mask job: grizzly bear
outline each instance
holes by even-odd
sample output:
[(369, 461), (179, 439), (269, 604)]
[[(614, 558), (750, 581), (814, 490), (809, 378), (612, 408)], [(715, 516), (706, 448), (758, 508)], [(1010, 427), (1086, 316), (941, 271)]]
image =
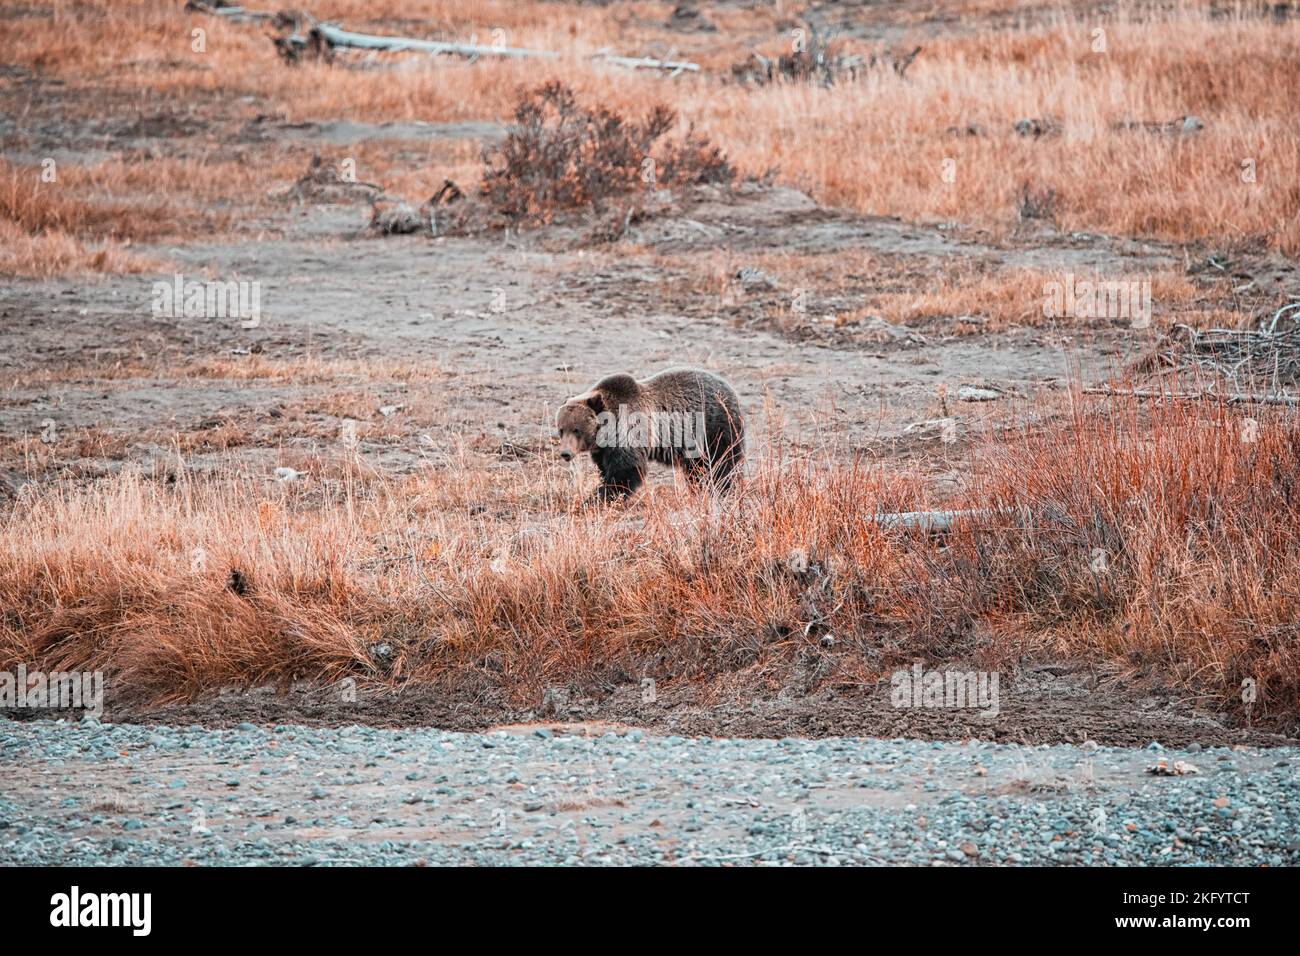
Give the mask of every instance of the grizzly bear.
[(628, 374), (608, 375), (587, 392), (570, 399), (557, 412), (557, 430), (561, 443), (561, 457), (566, 461), (588, 452), (602, 475), (596, 498), (603, 501), (629, 496), (643, 484), (649, 461), (677, 467), (693, 485), (724, 491), (730, 487), (744, 454), (744, 423), (737, 395), (728, 383), (707, 371), (690, 368), (673, 368), (639, 382)]

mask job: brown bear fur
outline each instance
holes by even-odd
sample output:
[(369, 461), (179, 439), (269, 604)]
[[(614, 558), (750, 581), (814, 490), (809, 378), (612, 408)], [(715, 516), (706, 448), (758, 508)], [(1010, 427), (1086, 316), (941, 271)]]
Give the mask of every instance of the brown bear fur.
[(602, 477), (596, 496), (603, 501), (630, 495), (643, 484), (649, 461), (677, 467), (693, 484), (728, 490), (744, 455), (744, 422), (737, 395), (728, 383), (707, 371), (690, 368), (673, 368), (639, 382), (627, 374), (608, 375), (587, 392), (570, 399), (557, 412), (557, 428), (563, 458), (568, 461), (578, 454), (589, 452)]

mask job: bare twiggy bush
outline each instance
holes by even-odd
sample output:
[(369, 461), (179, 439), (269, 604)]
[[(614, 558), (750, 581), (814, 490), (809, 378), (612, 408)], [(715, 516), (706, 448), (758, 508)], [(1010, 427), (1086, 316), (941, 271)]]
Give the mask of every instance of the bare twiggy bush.
[(559, 210), (592, 207), (599, 211), (607, 200), (648, 187), (732, 182), (736, 172), (719, 149), (691, 128), (678, 140), (665, 139), (677, 123), (676, 113), (664, 105), (653, 106), (641, 121), (629, 120), (607, 108), (581, 106), (574, 91), (554, 80), (522, 95), (513, 115), (515, 124), (503, 143), (485, 152), (486, 167), (481, 192), (496, 210), (514, 222), (546, 222)]

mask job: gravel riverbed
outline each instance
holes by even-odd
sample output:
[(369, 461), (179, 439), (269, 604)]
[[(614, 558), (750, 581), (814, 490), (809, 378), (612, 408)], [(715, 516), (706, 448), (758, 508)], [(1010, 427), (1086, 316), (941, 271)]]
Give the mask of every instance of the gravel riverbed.
[[(1295, 865), (1300, 858), (1300, 748), (1159, 747), (1031, 746), (845, 738), (772, 740), (664, 737), (631, 728), (520, 726), (478, 735), (434, 730), (241, 725), (233, 729), (0, 720), (0, 864), (402, 865), (633, 864), (716, 865), (1244, 864)], [(1199, 772), (1160, 776), (1149, 771), (1157, 762), (1190, 764)]]

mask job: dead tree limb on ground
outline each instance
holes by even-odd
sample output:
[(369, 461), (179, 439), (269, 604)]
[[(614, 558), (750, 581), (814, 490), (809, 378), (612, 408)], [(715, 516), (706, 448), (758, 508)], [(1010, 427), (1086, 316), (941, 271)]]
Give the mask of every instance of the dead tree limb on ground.
[[(1063, 518), (1048, 509), (1037, 513), (1024, 506), (996, 508), (880, 513), (865, 516), (864, 521), (882, 528), (892, 530), (914, 530), (934, 534), (946, 533), (961, 525), (970, 525), (990, 519), (1010, 519), (1009, 526), (1031, 531), (1037, 524), (1059, 523)], [(1005, 520), (999, 526), (1003, 528), (1009, 527)]]
[(1195, 392), (1178, 392), (1155, 389), (1117, 389), (1107, 385), (1086, 387), (1082, 390), (1086, 394), (1092, 394), (1143, 399), (1161, 399), (1185, 401), (1209, 401), (1230, 404), (1249, 404), (1280, 405), (1292, 407), (1300, 406), (1300, 397), (1281, 395), (1242, 393), (1220, 393), (1210, 390)]
[(990, 518), (999, 512), (987, 509), (930, 511), (880, 513), (867, 517), (867, 521), (883, 528), (896, 529), (912, 529), (930, 532), (948, 532), (961, 520)]
[[(317, 24), (309, 31), (332, 48), (347, 48), (393, 52), (422, 52), (455, 55), (473, 60), (482, 57), (497, 56), (510, 58), (560, 59), (557, 52), (508, 47), (503, 45), (480, 45), (363, 34), (344, 30), (325, 24)], [(699, 66), (691, 62), (621, 56), (601, 51), (590, 58), (633, 69), (657, 69), (678, 73), (686, 71), (698, 72)], [(310, 36), (304, 43), (310, 43)]]
[(557, 59), (559, 54), (549, 51), (540, 51), (502, 46), (455, 43), (408, 38), (371, 35), (348, 31), (326, 24), (317, 24), (308, 32), (315, 33), (332, 47), (392, 52), (425, 52), (433, 54), (451, 54), (473, 59), (483, 56), (499, 56), (509, 58)]
[[(186, 9), (239, 21), (274, 22), (277, 26), (294, 31), (290, 35), (271, 38), (287, 62), (298, 62), (304, 54), (328, 60), (335, 49), (355, 49), (382, 52), (421, 52), (436, 55), (454, 55), (474, 60), (484, 57), (495, 57), (554, 60), (560, 58), (559, 52), (492, 45), (470, 44), (358, 33), (315, 21), (309, 14), (292, 12), (269, 13), (226, 4), (220, 0), (187, 0)], [(698, 72), (701, 68), (693, 62), (617, 55), (605, 50), (592, 55), (590, 59), (633, 69), (658, 69), (675, 75), (685, 72)], [(308, 25), (305, 35), (299, 32), (302, 25)]]
[(184, 8), (188, 11), (223, 17), (236, 22), (268, 22), (283, 30), (296, 30), (302, 22), (311, 20), (310, 16), (300, 11), (287, 10), (276, 12), (253, 10), (220, 0), (187, 0)]

